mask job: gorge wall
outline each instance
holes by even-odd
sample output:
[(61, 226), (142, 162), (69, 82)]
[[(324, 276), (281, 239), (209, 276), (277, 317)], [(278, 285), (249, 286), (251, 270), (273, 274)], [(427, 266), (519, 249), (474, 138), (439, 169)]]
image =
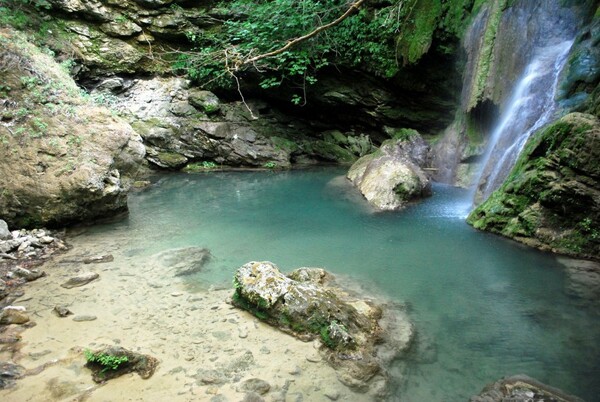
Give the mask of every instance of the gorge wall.
[[(224, 35), (227, 21), (242, 21), (249, 16), (215, 1), (196, 2), (163, 0), (108, 1), (50, 0), (25, 3), (10, 1), (0, 8), (4, 42), (11, 42), (16, 32), (28, 32), (19, 45), (2, 49), (2, 124), (2, 217), (12, 225), (65, 224), (126, 210), (126, 189), (149, 169), (204, 170), (221, 166), (267, 168), (286, 168), (294, 165), (327, 162), (350, 164), (391, 138), (402, 139), (407, 129), (418, 130), (432, 148), (423, 165), (434, 180), (464, 186), (473, 182), (494, 125), (506, 108), (514, 85), (538, 50), (569, 37), (575, 39), (559, 83), (559, 108), (554, 119), (570, 110), (598, 114), (598, 1), (550, 1), (540, 4), (523, 0), (366, 1), (362, 16), (373, 21), (384, 16), (397, 18), (400, 23), (389, 42), (395, 56), (393, 75), (378, 70), (376, 59), (351, 64), (345, 59), (330, 59), (330, 65), (318, 71), (318, 84), (305, 86), (301, 105), (289, 101), (299, 89), (288, 81), (273, 89), (264, 89), (258, 71), (245, 71), (239, 75), (239, 88), (213, 88), (211, 93), (181, 67), (182, 60), (197, 51), (193, 38)], [(61, 79), (48, 79), (43, 66), (61, 65)], [(37, 57), (21, 57), (27, 47), (47, 56), (40, 64)], [(513, 231), (479, 223), (477, 227), (508, 235)], [(72, 90), (54, 98), (52, 83)], [(581, 222), (586, 217), (565, 217), (563, 221)], [(20, 68), (15, 70), (11, 62), (15, 54)], [(92, 153), (106, 156), (89, 159)], [(595, 215), (590, 225), (598, 226)], [(496, 212), (488, 207), (486, 216)]]

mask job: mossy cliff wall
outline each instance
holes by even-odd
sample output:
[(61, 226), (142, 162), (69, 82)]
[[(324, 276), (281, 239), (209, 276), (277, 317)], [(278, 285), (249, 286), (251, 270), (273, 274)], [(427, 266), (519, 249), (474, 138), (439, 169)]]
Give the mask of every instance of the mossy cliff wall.
[(469, 215), (468, 222), (478, 229), (494, 232), (538, 248), (575, 256), (600, 259), (600, 121), (594, 115), (574, 113), (564, 117), (548, 127), (537, 132), (529, 141), (505, 183)]
[(553, 0), (543, 2), (493, 0), (483, 4), (464, 36), (463, 43), (466, 57), (460, 106), (454, 122), (434, 149), (434, 166), (439, 169), (435, 179), (445, 182), (468, 186), (474, 179), (473, 175), (477, 170), (478, 157), (482, 154), (494, 124), (504, 109), (515, 85), (537, 49), (555, 44), (562, 40), (575, 38), (578, 32), (584, 31), (596, 8), (595, 1), (568, 2)]

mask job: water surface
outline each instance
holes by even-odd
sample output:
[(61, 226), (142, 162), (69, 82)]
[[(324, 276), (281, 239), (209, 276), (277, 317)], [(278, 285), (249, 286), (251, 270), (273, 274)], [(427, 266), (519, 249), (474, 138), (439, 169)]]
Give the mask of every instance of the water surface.
[(553, 256), (530, 249), (496, 236), (476, 231), (463, 222), (469, 205), (465, 190), (435, 185), (433, 197), (402, 212), (374, 213), (341, 178), (343, 171), (336, 168), (317, 168), (289, 172), (215, 172), (193, 175), (175, 174), (161, 178), (151, 189), (130, 196), (130, 215), (125, 221), (93, 228), (95, 232), (127, 234), (127, 244), (123, 245), (131, 255), (144, 258), (170, 248), (196, 246), (209, 248), (214, 257), (207, 270), (191, 279), (199, 287), (230, 285), (233, 271), (250, 260), (270, 260), (286, 271), (302, 266), (316, 266), (358, 280), (367, 288), (408, 304), (419, 335), (416, 346), (406, 361), (399, 363), (393, 371), (403, 373), (404, 380), (395, 384), (394, 397), (406, 401), (463, 401), (502, 376), (523, 373), (591, 401), (600, 396), (600, 316), (567, 293), (568, 276)]

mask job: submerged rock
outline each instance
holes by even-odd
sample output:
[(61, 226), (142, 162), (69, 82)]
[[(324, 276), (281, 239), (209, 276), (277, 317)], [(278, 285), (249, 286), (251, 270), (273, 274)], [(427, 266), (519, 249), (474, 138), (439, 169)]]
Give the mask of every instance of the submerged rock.
[[(282, 330), (306, 341), (318, 338), (322, 344), (320, 351), (324, 359), (336, 369), (341, 382), (359, 392), (368, 392), (377, 397), (384, 396), (387, 379), (386, 365), (409, 347), (413, 336), (413, 327), (401, 313), (391, 320), (384, 316), (392, 314), (390, 309), (385, 311), (371, 300), (353, 297), (345, 291), (329, 284), (333, 277), (321, 268), (301, 268), (286, 276), (271, 262), (249, 262), (238, 269), (234, 277), (235, 291), (231, 302), (236, 306), (254, 313), (257, 317)], [(393, 327), (393, 337), (388, 333)]]
[(528, 402), (532, 401), (541, 402), (583, 402), (583, 400), (575, 396), (569, 395), (559, 389), (551, 387), (525, 375), (516, 375), (514, 376), (506, 377), (486, 386), (479, 395), (470, 398), (470, 402), (502, 402), (506, 401), (517, 402)]
[(67, 306), (62, 305), (58, 305), (54, 307), (53, 312), (55, 314), (59, 317), (65, 317), (73, 314), (69, 309)]
[(11, 387), (14, 385), (16, 380), (22, 377), (25, 372), (25, 368), (19, 365), (14, 364), (9, 362), (0, 362), (0, 389), (3, 389)]
[(61, 285), (61, 287), (69, 289), (76, 287), (84, 286), (85, 285), (98, 278), (100, 274), (92, 272), (85, 272), (71, 278), (66, 282)]
[(5, 325), (15, 324), (19, 325), (24, 324), (30, 321), (29, 316), (25, 312), (18, 309), (8, 308), (4, 308), (0, 313), (0, 324)]
[(167, 250), (154, 255), (150, 259), (155, 262), (164, 270), (170, 273), (174, 276), (181, 276), (190, 275), (201, 271), (204, 266), (210, 261), (211, 255), (209, 250), (205, 248), (193, 247), (188, 247), (184, 248), (180, 248)]
[(573, 113), (562, 118), (550, 126), (535, 133), (529, 140), (505, 183), (469, 215), (467, 222), (479, 229), (497, 233), (535, 247), (580, 257), (600, 259), (600, 147), (590, 145), (600, 143), (600, 121), (592, 115)]
[(406, 138), (389, 140), (383, 143), (378, 151), (360, 158), (350, 169), (347, 175), (348, 179), (357, 187), (371, 205), (380, 210), (395, 210), (403, 208), (411, 201), (431, 195), (430, 181), (420, 166), (424, 165), (427, 157), (428, 147), (417, 131), (413, 131)]

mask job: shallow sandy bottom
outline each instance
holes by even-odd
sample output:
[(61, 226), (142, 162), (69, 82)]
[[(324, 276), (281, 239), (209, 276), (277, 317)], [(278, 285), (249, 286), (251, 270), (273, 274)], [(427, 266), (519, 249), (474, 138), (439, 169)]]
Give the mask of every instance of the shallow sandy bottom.
[[(272, 388), (262, 397), (267, 401), (359, 401), (368, 399), (366, 395), (356, 394), (339, 382), (333, 369), (322, 360), (318, 352), (319, 342), (302, 342), (263, 323), (250, 314), (232, 307), (227, 302), (232, 293), (232, 289), (191, 288), (181, 280), (158, 270), (149, 258), (130, 256), (124, 241), (83, 235), (70, 239), (73, 249), (42, 267), (48, 275), (28, 285), (24, 296), (12, 304), (25, 306), (31, 318), (38, 325), (22, 332), (21, 350), (11, 357), (6, 351), (0, 353), (0, 360), (12, 361), (32, 371), (46, 365), (40, 373), (26, 375), (13, 388), (0, 391), (0, 401), (55, 401), (68, 400), (111, 401), (155, 401), (168, 399), (172, 401), (242, 401), (246, 395), (241, 386), (246, 379), (258, 378), (268, 382)], [(99, 385), (92, 381), (90, 372), (85, 366), (84, 349), (95, 349), (102, 345), (118, 345), (137, 352), (154, 356), (161, 362), (151, 379), (143, 380), (135, 372)], [(81, 287), (66, 289), (59, 286), (77, 273), (95, 271), (101, 278)], [(107, 253), (114, 255), (114, 261), (100, 264), (67, 263), (63, 261)], [(67, 305), (75, 316), (92, 315), (98, 318), (92, 321), (75, 322), (72, 315), (61, 319), (51, 311), (57, 305)]]

